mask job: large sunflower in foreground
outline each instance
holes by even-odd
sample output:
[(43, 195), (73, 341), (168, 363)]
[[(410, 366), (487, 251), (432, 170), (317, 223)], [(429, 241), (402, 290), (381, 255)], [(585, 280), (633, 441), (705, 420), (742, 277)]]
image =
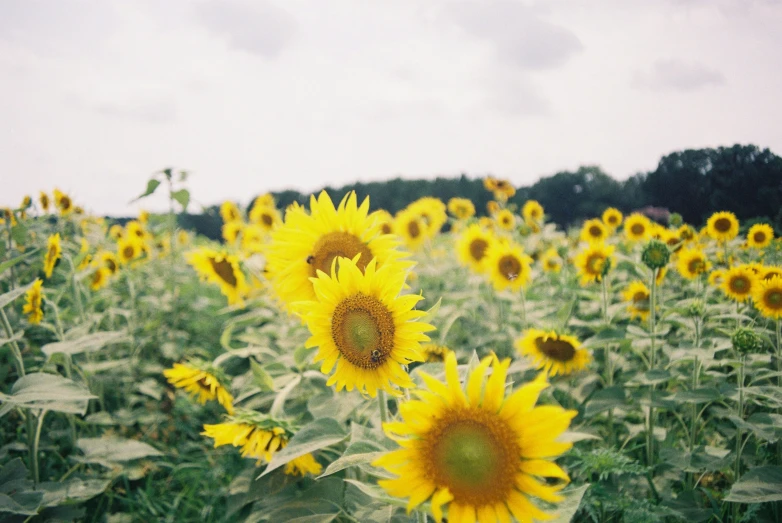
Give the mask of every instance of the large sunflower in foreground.
[(378, 221), (368, 216), (369, 206), (368, 197), (358, 206), (356, 194), (352, 192), (345, 196), (336, 208), (327, 193), (323, 190), (317, 198), (311, 195), (309, 215), (302, 207), (291, 208), (286, 211), (284, 223), (273, 230), (267, 256), (267, 268), (273, 290), (279, 299), (288, 305), (294, 302), (316, 299), (310, 278), (317, 277), (317, 270), (330, 274), (332, 261), (339, 257), (353, 258), (359, 253), (358, 267), (363, 270), (373, 258), (377, 258), (379, 266), (399, 259), (407, 254), (397, 250), (399, 243), (395, 236), (381, 234)]
[(218, 369), (200, 360), (193, 360), (185, 364), (174, 363), (174, 367), (163, 371), (164, 376), (174, 387), (183, 389), (197, 400), (199, 404), (203, 405), (210, 400), (215, 400), (223, 406), (229, 414), (233, 414), (233, 397), (225, 386), (227, 380)]
[(749, 230), (747, 234), (747, 243), (750, 247), (759, 248), (765, 248), (770, 244), (774, 237), (774, 232), (772, 227), (767, 224), (754, 224)]
[(722, 282), (720, 286), (725, 294), (732, 299), (739, 302), (744, 302), (752, 295), (753, 289), (757, 284), (758, 277), (755, 274), (749, 267), (742, 265), (725, 270), (722, 275)]
[(753, 303), (763, 316), (770, 318), (778, 319), (782, 318), (782, 277), (775, 275), (768, 279), (757, 282), (752, 292)]
[(379, 389), (398, 394), (392, 386), (412, 387), (413, 383), (403, 366), (415, 361), (424, 361), (419, 342), (430, 341), (424, 332), (435, 329), (432, 325), (418, 321), (426, 313), (413, 308), (423, 297), (419, 295), (399, 295), (405, 283), (407, 264), (388, 263), (379, 268), (375, 258), (362, 269), (357, 259), (341, 258), (332, 265), (330, 275), (320, 271), (313, 283), (316, 300), (296, 303), (294, 307), (307, 325), (312, 335), (306, 342), (306, 348), (319, 347), (314, 362), (322, 361), (321, 370), (325, 375), (335, 371), (327, 381), (328, 387), (335, 384), (338, 391), (344, 388), (350, 391), (355, 388), (374, 397)]
[(198, 273), (203, 279), (220, 287), (221, 291), (227, 298), (229, 304), (243, 305), (243, 298), (249, 290), (244, 273), (240, 267), (238, 258), (233, 255), (207, 248), (201, 248), (186, 255), (187, 261)]
[[(559, 492), (569, 481), (568, 475), (551, 460), (569, 449), (573, 444), (555, 441), (568, 427), (576, 413), (557, 406), (535, 406), (541, 391), (547, 387), (544, 373), (505, 398), (505, 381), (510, 360), (499, 361), (494, 357), (486, 357), (467, 378), (465, 389), (460, 385), (455, 354), (446, 357), (446, 384), (420, 371), (428, 390), (415, 390), (418, 399), (402, 403), (399, 408), (401, 421), (383, 424), (385, 431), (403, 447), (379, 458), (373, 464), (387, 469), (398, 477), (378, 482), (392, 497), (409, 498), (408, 511), (429, 500), (434, 519), (441, 523), (445, 509), (450, 523), (476, 523), (508, 522), (513, 518), (523, 522), (552, 519), (552, 515), (541, 510), (530, 500), (531, 496), (553, 504), (562, 500)], [(484, 376), (491, 365), (492, 371), (488, 381)]]
[(739, 223), (735, 215), (731, 212), (722, 211), (712, 214), (707, 221), (707, 234), (713, 239), (719, 242), (723, 242), (731, 240), (737, 236), (739, 231)]
[(677, 269), (682, 276), (687, 279), (695, 279), (700, 275), (709, 271), (711, 266), (704, 252), (698, 248), (685, 248), (678, 253), (677, 264)]
[(532, 258), (524, 253), (521, 246), (512, 242), (503, 242), (495, 241), (486, 252), (485, 271), (495, 289), (499, 291), (509, 289), (515, 292), (526, 286), (530, 278)]
[(612, 262), (612, 257), (614, 250), (614, 246), (601, 243), (594, 243), (589, 245), (579, 252), (574, 261), (580, 277), (580, 281), (581, 285), (586, 285), (592, 282), (600, 282), (610, 269)]
[(461, 263), (467, 266), (476, 273), (482, 273), (485, 269), (485, 261), (487, 252), (496, 240), (494, 236), (491, 232), (476, 224), (472, 224), (461, 233), (456, 241), (456, 247), (457, 255)]
[(589, 352), (581, 346), (580, 342), (573, 336), (558, 333), (552, 330), (548, 332), (533, 328), (526, 331), (523, 336), (516, 341), (516, 346), (521, 354), (532, 357), (536, 364), (538, 369), (542, 369), (554, 376), (558, 374), (567, 375), (584, 369), (591, 360)]

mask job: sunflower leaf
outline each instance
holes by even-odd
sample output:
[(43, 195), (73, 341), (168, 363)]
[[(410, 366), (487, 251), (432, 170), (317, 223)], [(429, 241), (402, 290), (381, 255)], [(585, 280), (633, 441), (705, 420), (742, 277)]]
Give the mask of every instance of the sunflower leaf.
[(727, 501), (741, 503), (762, 503), (767, 502), (782, 501), (782, 467), (778, 466), (761, 466), (750, 470), (737, 482), (733, 485), (728, 495), (725, 499)]
[(171, 197), (175, 200), (182, 206), (183, 210), (187, 210), (186, 209), (190, 201), (190, 192), (186, 189), (181, 189), (171, 193)]
[(139, 196), (131, 201), (130, 203), (134, 202), (153, 194), (158, 187), (162, 183), (158, 180), (153, 178), (148, 181), (146, 191)]
[(17, 288), (0, 295), (0, 308), (2, 308), (9, 304), (25, 293), (34, 283), (33, 281), (27, 285)]

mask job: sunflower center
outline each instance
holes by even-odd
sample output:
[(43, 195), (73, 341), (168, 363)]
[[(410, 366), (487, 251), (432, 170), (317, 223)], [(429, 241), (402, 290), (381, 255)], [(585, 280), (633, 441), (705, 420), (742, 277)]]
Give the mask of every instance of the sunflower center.
[(597, 226), (594, 225), (589, 228), (589, 235), (594, 238), (598, 238), (602, 237), (602, 229)]
[(216, 261), (215, 258), (209, 258), (209, 261), (214, 272), (226, 283), (233, 287), (237, 286), (237, 280), (234, 274), (233, 269), (229, 261), (225, 260)]
[(517, 257), (510, 254), (508, 254), (501, 257), (498, 262), (498, 268), (500, 273), (508, 280), (512, 281), (516, 279), (521, 272), (522, 267), (520, 262)]
[(719, 232), (723, 233), (728, 232), (731, 228), (731, 221), (726, 218), (718, 218), (714, 223), (714, 228)]
[(750, 286), (749, 279), (744, 276), (738, 276), (731, 279), (730, 284), (730, 288), (735, 292), (740, 293), (744, 293), (748, 291)]
[(261, 216), (261, 220), (263, 224), (267, 227), (271, 227), (273, 224), (273, 218), (268, 214), (262, 214)]
[(103, 272), (99, 269), (94, 272), (92, 278), (92, 284), (94, 285), (98, 285), (102, 282), (103, 278)]
[(703, 260), (699, 258), (697, 258), (689, 261), (688, 265), (688, 269), (690, 273), (697, 274), (702, 273), (705, 267)]
[(381, 226), (381, 230), (382, 234), (392, 234), (393, 231), (391, 225), (388, 223), (383, 223)]
[(518, 471), (520, 450), (516, 441), (518, 437), (509, 426), (495, 415), (477, 408), (467, 410), (451, 411), (440, 418), (424, 440), (423, 450), (428, 462), (426, 472), (436, 485), (447, 486), (454, 497), (454, 501), (463, 504), (483, 505), (504, 500), (514, 485), (514, 479)]
[(572, 360), (576, 353), (576, 351), (572, 344), (564, 340), (552, 339), (545, 339), (540, 337), (535, 339), (535, 343), (538, 349), (549, 358), (562, 362), (568, 362)]
[(117, 268), (116, 264), (113, 260), (109, 259), (108, 259), (106, 260), (105, 261), (106, 267), (113, 273), (115, 273)]
[(470, 255), (474, 260), (479, 261), (483, 259), (485, 255), (486, 250), (488, 247), (488, 242), (481, 238), (476, 238), (470, 242), (469, 249)]
[(767, 291), (764, 297), (764, 301), (766, 306), (773, 309), (778, 309), (782, 308), (782, 289), (774, 288)]
[(615, 215), (609, 215), (607, 218), (607, 222), (611, 225), (616, 225), (618, 222), (618, 217)]
[(420, 227), (417, 221), (410, 221), (407, 226), (408, 232), (411, 238), (416, 238), (421, 235)]
[(394, 338), (395, 330), (393, 316), (386, 306), (376, 298), (359, 293), (346, 298), (336, 306), (332, 319), (332, 337), (338, 350), (345, 359), (355, 366), (367, 369), (374, 369), (380, 367), (389, 358), (394, 346)]
[(363, 272), (373, 257), (372, 253), (364, 242), (350, 233), (337, 231), (325, 234), (315, 243), (311, 257), (307, 259), (311, 266), (311, 275), (316, 277), (318, 270), (330, 275), (334, 258), (342, 257), (353, 259), (358, 253), (362, 254), (357, 262), (357, 267)]
[(643, 302), (647, 302), (649, 299), (649, 294), (643, 291), (639, 291), (634, 294), (632, 298), (633, 303), (637, 304)]
[(758, 231), (754, 233), (753, 238), (756, 243), (761, 243), (765, 242), (766, 238), (766, 237), (765, 233), (761, 231)]
[(639, 223), (636, 223), (632, 225), (630, 229), (633, 234), (636, 235), (640, 235), (644, 233), (645, 229), (644, 225), (643, 225)]
[(64, 210), (69, 210), (72, 204), (70, 198), (67, 196), (63, 196), (60, 202), (61, 208)]
[(132, 246), (125, 246), (123, 250), (123, 256), (127, 259), (132, 259), (135, 255), (135, 248)]
[(50, 245), (47, 253), (47, 257), (50, 261), (51, 260), (55, 258), (57, 254), (57, 249), (56, 245)]
[(600, 254), (593, 254), (588, 257), (585, 265), (588, 273), (594, 275), (602, 275), (603, 270), (605, 262), (605, 258)]

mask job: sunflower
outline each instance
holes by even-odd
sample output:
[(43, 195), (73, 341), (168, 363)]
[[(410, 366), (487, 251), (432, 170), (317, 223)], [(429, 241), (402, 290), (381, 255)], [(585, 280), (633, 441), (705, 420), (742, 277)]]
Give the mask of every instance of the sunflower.
[(249, 213), (249, 222), (259, 226), (267, 233), (271, 231), (282, 223), (282, 218), (278, 209), (273, 205), (263, 204), (263, 200), (259, 198), (255, 202)]
[(119, 240), (121, 239), (126, 235), (122, 226), (118, 224), (114, 224), (109, 228), (108, 232), (108, 236), (115, 240)]
[(475, 207), (471, 199), (454, 197), (449, 200), (447, 206), (448, 211), (458, 220), (467, 220), (475, 214)]
[(132, 220), (127, 222), (125, 226), (125, 237), (131, 238), (135, 239), (140, 242), (145, 240), (149, 236), (145, 229), (142, 223), (136, 220)]
[(694, 242), (697, 238), (698, 234), (693, 227), (687, 224), (683, 224), (677, 229), (677, 233), (682, 242), (687, 243)]
[(495, 178), (491, 176), (487, 176), (487, 177), (483, 179), (483, 185), (486, 191), (493, 192), (497, 189), (497, 186), (498, 180)]
[(605, 209), (601, 216), (603, 224), (611, 230), (616, 230), (622, 222), (623, 218), (623, 214), (617, 208), (610, 207)]
[(456, 241), (456, 245), (457, 255), (462, 264), (470, 268), (476, 273), (480, 273), (484, 271), (484, 264), (487, 251), (492, 244), (496, 241), (492, 233), (476, 224), (472, 224), (461, 233)]
[(140, 257), (142, 253), (142, 243), (134, 237), (124, 237), (117, 242), (117, 255), (122, 264), (126, 264)]
[(487, 249), (485, 267), (486, 272), (495, 289), (499, 291), (509, 288), (514, 292), (518, 291), (527, 284), (530, 278), (532, 258), (525, 254), (522, 247), (514, 242), (502, 242), (496, 241)]
[(243, 227), (241, 234), (241, 249), (248, 253), (259, 253), (263, 251), (263, 249), (267, 235), (266, 231), (259, 225), (251, 223)]
[(768, 279), (759, 281), (754, 287), (752, 293), (753, 303), (763, 316), (779, 320), (782, 316), (782, 277), (776, 275)]
[(40, 279), (36, 279), (32, 286), (27, 291), (25, 295), (25, 303), (22, 310), (23, 313), (28, 315), (28, 322), (31, 324), (39, 324), (43, 318), (42, 302), (43, 298), (42, 283), (44, 282)]
[(190, 241), (190, 237), (187, 231), (185, 230), (179, 230), (177, 234), (177, 244), (181, 246), (187, 245)]
[(710, 265), (703, 251), (698, 248), (685, 248), (678, 253), (677, 268), (679, 273), (685, 278), (691, 280), (710, 270)]
[(760, 275), (763, 280), (768, 280), (775, 276), (782, 278), (782, 267), (776, 266), (763, 266), (762, 269), (761, 275)]
[(580, 276), (580, 281), (581, 285), (586, 285), (592, 282), (599, 282), (608, 272), (612, 265), (612, 257), (614, 250), (614, 246), (601, 243), (591, 243), (579, 252), (574, 261)]
[(380, 209), (373, 212), (369, 215), (370, 219), (374, 219), (379, 226), (381, 234), (394, 234), (394, 218), (386, 209)]
[(494, 183), (494, 189), (492, 190), (494, 198), (500, 201), (505, 202), (516, 194), (516, 190), (509, 181), (500, 179), (496, 179)]
[(238, 258), (223, 251), (217, 251), (206, 247), (186, 254), (187, 262), (194, 268), (201, 278), (220, 287), (222, 293), (227, 297), (229, 305), (234, 305), (244, 306), (244, 299), (249, 289), (246, 282), (245, 276), (240, 267)]
[(749, 230), (747, 234), (747, 242), (750, 247), (759, 248), (765, 248), (770, 244), (774, 237), (774, 232), (772, 227), (767, 224), (754, 224)]
[(99, 290), (106, 285), (112, 273), (107, 268), (103, 267), (97, 267), (93, 272), (90, 278), (90, 288), (95, 291)]
[(713, 239), (719, 242), (723, 242), (731, 240), (737, 236), (739, 231), (739, 223), (735, 215), (731, 212), (722, 211), (712, 214), (707, 221), (707, 234)]
[(591, 219), (584, 222), (580, 235), (580, 240), (590, 243), (598, 242), (601, 243), (608, 237), (609, 231), (602, 221), (597, 219)]
[(409, 204), (406, 209), (412, 213), (419, 215), (425, 226), (425, 233), (428, 238), (436, 236), (447, 220), (446, 206), (440, 199), (432, 197), (423, 197)]
[(634, 242), (645, 240), (649, 238), (651, 233), (651, 221), (645, 216), (638, 213), (633, 213), (624, 220), (624, 231), (627, 239)]
[(709, 273), (708, 280), (709, 284), (716, 287), (720, 287), (723, 281), (726, 270), (722, 269), (715, 269)]
[(226, 378), (219, 369), (201, 360), (194, 359), (185, 364), (175, 363), (173, 367), (162, 372), (172, 386), (183, 389), (197, 400), (199, 404), (204, 405), (207, 401), (216, 400), (225, 408), (229, 415), (233, 414), (233, 397), (225, 386)]
[(553, 376), (560, 375), (567, 375), (584, 369), (591, 360), (591, 356), (587, 350), (582, 348), (580, 343), (575, 337), (553, 331), (548, 332), (533, 328), (527, 330), (522, 337), (517, 340), (515, 345), (522, 355), (531, 357), (539, 369), (543, 370)]
[[(513, 518), (524, 522), (553, 518), (530, 501), (531, 496), (553, 504), (563, 499), (558, 493), (569, 481), (568, 475), (551, 460), (569, 449), (573, 444), (555, 441), (568, 427), (576, 411), (567, 411), (558, 406), (535, 406), (540, 392), (548, 386), (544, 373), (505, 398), (505, 380), (510, 360), (499, 361), (494, 357), (486, 357), (467, 378), (465, 391), (460, 384), (455, 354), (448, 354), (446, 361), (446, 384), (420, 371), (428, 390), (416, 390), (417, 399), (403, 403), (399, 406), (400, 421), (384, 424), (384, 431), (402, 447), (375, 460), (372, 465), (384, 467), (398, 477), (378, 482), (392, 496), (409, 499), (407, 506), (410, 510), (428, 500), (435, 520), (441, 523), (445, 507), (449, 522), (508, 522)], [(487, 381), (485, 374), (491, 364), (492, 372)]]
[(149, 221), (150, 214), (149, 212), (145, 210), (141, 210), (139, 213), (138, 220), (141, 224), (146, 225), (147, 225)]
[(487, 213), (491, 216), (499, 212), (501, 208), (500, 207), (499, 203), (493, 200), (491, 200), (487, 202), (486, 207)]
[(119, 267), (119, 263), (117, 257), (113, 252), (104, 251), (97, 254), (96, 258), (99, 265), (108, 269), (111, 274), (115, 274)]
[(328, 387), (335, 384), (338, 391), (346, 387), (349, 392), (355, 388), (374, 397), (379, 389), (398, 394), (393, 385), (405, 388), (415, 386), (402, 366), (414, 361), (423, 361), (419, 343), (430, 340), (424, 333), (435, 327), (417, 320), (426, 314), (413, 308), (423, 297), (419, 295), (398, 296), (405, 283), (408, 264), (388, 263), (378, 268), (376, 259), (371, 260), (362, 270), (356, 259), (341, 258), (333, 264), (329, 275), (319, 270), (317, 278), (312, 278), (316, 301), (298, 302), (294, 307), (307, 325), (312, 335), (304, 345), (308, 348), (319, 347), (313, 362), (322, 361), (321, 372), (328, 374), (335, 370), (327, 382)]
[(358, 264), (362, 269), (374, 258), (378, 258), (378, 266), (401, 259), (407, 254), (397, 250), (399, 239), (392, 235), (381, 234), (379, 223), (368, 216), (369, 200), (365, 199), (362, 204), (358, 206), (355, 192), (351, 192), (344, 197), (336, 209), (327, 193), (323, 190), (316, 200), (313, 195), (310, 200), (310, 215), (300, 207), (293, 207), (286, 211), (284, 223), (273, 231), (267, 255), (267, 266), (274, 292), (282, 302), (288, 304), (299, 301), (316, 299), (310, 277), (316, 277), (319, 270), (330, 274), (333, 259), (340, 257), (354, 258), (357, 254), (361, 254)]
[(430, 343), (421, 345), (421, 350), (424, 356), (424, 362), (444, 362), (448, 354), (452, 352), (448, 347), (435, 344)]
[(648, 317), (650, 310), (650, 292), (647, 286), (641, 280), (635, 280), (629, 284), (623, 293), (623, 299), (629, 303), (627, 309), (632, 318), (638, 318), (644, 322)]
[(394, 222), (394, 231), (396, 235), (403, 239), (405, 245), (412, 250), (418, 250), (423, 244), (427, 237), (427, 226), (421, 217), (417, 214), (408, 210), (404, 210), (397, 213)]
[(62, 192), (58, 189), (54, 189), (53, 193), (55, 205), (60, 211), (63, 216), (67, 215), (73, 211), (73, 204), (72, 200), (69, 196)]
[(745, 302), (752, 294), (754, 289), (757, 285), (758, 278), (752, 270), (746, 266), (742, 265), (725, 270), (722, 276), (721, 288), (726, 295), (736, 301), (741, 302)]
[(506, 209), (502, 209), (496, 214), (495, 219), (500, 229), (507, 231), (512, 231), (515, 226), (515, 218), (513, 214), (510, 210)]
[(284, 470), (284, 474), (292, 476), (305, 476), (307, 473), (315, 476), (321, 475), (322, 467), (310, 452), (287, 463)]
[(237, 205), (233, 202), (229, 201), (226, 201), (221, 204), (220, 209), (219, 208), (220, 215), (224, 223), (228, 223), (233, 221), (242, 220), (242, 214)]
[(60, 234), (57, 233), (48, 237), (47, 246), (47, 250), (44, 259), (44, 271), (46, 278), (51, 278), (54, 268), (62, 253)]
[(228, 245), (235, 245), (245, 225), (241, 220), (233, 220), (235, 221), (225, 222), (222, 227), (222, 234), (223, 238)]
[(544, 272), (557, 273), (561, 272), (562, 266), (562, 260), (557, 252), (555, 248), (550, 248), (543, 253), (540, 258), (540, 262)]
[(39, 201), (41, 205), (42, 210), (46, 212), (48, 212), (50, 204), (50, 200), (48, 195), (45, 191), (40, 191), (39, 196)]
[(544, 214), (544, 210), (541, 204), (535, 200), (529, 200), (525, 202), (522, 208), (522, 215), (527, 223), (531, 223), (530, 222), (538, 224), (542, 222)]
[(253, 207), (257, 206), (262, 207), (276, 207), (276, 202), (273, 193), (265, 193), (256, 197), (253, 203)]

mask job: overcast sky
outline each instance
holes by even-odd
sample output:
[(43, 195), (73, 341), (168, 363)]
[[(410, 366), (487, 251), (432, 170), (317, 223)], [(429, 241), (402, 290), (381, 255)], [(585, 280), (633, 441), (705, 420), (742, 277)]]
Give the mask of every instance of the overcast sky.
[(291, 188), (309, 192), (320, 187), (401, 176), (410, 178), (494, 173), (522, 186), (563, 169), (597, 163), (618, 180), (654, 168), (661, 155), (686, 148), (753, 143), (782, 155), (782, 3), (776, 0), (550, 0), (546, 1), (292, 0), (0, 0), (0, 205), (16, 205), (23, 195), (60, 187), (93, 212), (118, 215), (166, 206), (162, 197), (129, 206), (128, 201), (143, 190), (148, 176), (167, 165), (192, 171), (189, 187), (198, 206), (231, 199), (246, 203), (259, 192)]

